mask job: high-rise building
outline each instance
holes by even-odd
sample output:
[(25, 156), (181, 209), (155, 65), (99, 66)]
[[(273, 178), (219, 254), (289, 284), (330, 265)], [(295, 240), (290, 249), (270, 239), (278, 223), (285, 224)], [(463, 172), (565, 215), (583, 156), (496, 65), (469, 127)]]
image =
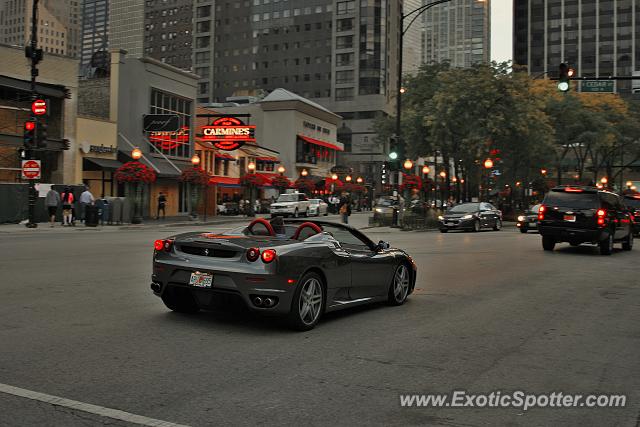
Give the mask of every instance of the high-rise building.
[[(38, 43), (45, 53), (53, 53), (76, 58), (79, 52), (79, 33), (80, 24), (78, 0), (43, 0), (38, 3)], [(31, 37), (31, 23), (33, 0), (0, 0), (0, 43), (8, 45), (21, 46), (28, 44)]]
[[(514, 0), (514, 38), (513, 51), (515, 63), (527, 66), (530, 74), (557, 76), (559, 63), (565, 62), (575, 69), (578, 76), (597, 77), (614, 75), (619, 76), (630, 76), (639, 69), (638, 58), (640, 54), (640, 46), (637, 42), (640, 36), (640, 0)], [(632, 85), (631, 81), (616, 81), (617, 92), (630, 92)]]
[(384, 157), (384, 147), (374, 141), (373, 121), (378, 115), (391, 114), (395, 103), (400, 0), (370, 0), (366, 1), (344, 0), (258, 0), (227, 2), (204, 0), (195, 5), (194, 72), (202, 77), (199, 86), (198, 99), (201, 103), (224, 102), (230, 97), (240, 95), (259, 95), (281, 87), (313, 100), (344, 118), (343, 124), (338, 131), (338, 137), (345, 147), (345, 153), (340, 161), (349, 164), (359, 164), (361, 174), (375, 176), (374, 168)]
[(109, 14), (109, 47), (126, 50), (129, 57), (151, 57), (185, 70), (192, 70), (193, 8), (194, 0), (111, 0)]
[(490, 52), (490, 0), (452, 0), (452, 1), (427, 10), (423, 16), (424, 33), (423, 46), (423, 63), (437, 63), (447, 61), (454, 67), (468, 67), (476, 63), (489, 62), (491, 57)]
[(81, 40), (80, 63), (80, 75), (84, 77), (90, 77), (96, 74), (107, 73), (109, 60), (109, 44), (108, 40), (109, 32), (109, 0), (84, 0), (82, 4), (82, 25)]

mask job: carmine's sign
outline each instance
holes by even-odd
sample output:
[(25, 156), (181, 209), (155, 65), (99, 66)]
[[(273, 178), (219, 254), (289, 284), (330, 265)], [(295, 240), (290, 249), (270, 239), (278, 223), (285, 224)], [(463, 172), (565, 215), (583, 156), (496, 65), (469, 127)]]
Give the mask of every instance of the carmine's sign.
[(203, 126), (202, 131), (202, 140), (211, 141), (216, 148), (227, 151), (235, 150), (248, 142), (255, 142), (255, 125), (246, 125), (240, 119), (233, 117), (222, 117), (215, 120), (211, 125)]

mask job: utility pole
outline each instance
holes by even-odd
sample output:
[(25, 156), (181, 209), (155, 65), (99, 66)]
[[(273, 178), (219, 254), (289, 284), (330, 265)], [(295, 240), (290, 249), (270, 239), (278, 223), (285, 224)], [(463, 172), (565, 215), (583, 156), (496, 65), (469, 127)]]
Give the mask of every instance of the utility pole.
[[(39, 147), (43, 144), (39, 140), (40, 136), (37, 131), (38, 123), (38, 117), (34, 111), (33, 104), (38, 98), (36, 87), (36, 78), (39, 74), (37, 65), (41, 60), (43, 55), (42, 50), (37, 48), (38, 34), (37, 30), (38, 20), (38, 0), (33, 0), (31, 26), (31, 39), (29, 44), (25, 49), (25, 56), (30, 59), (31, 63), (31, 87), (30, 85), (32, 106), (30, 116), (30, 121), (34, 122), (36, 128), (35, 137), (32, 144), (27, 143), (25, 138), (25, 156), (26, 160), (34, 160), (34, 146)], [(35, 220), (35, 206), (37, 197), (34, 179), (28, 179), (28, 223), (25, 225), (29, 228), (36, 228), (37, 224)]]

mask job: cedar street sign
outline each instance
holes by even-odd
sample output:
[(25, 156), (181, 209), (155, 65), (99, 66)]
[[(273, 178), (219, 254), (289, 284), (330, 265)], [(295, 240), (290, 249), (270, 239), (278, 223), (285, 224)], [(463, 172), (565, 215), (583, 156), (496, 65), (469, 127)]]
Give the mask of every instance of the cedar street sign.
[(595, 92), (614, 93), (614, 88), (615, 82), (611, 80), (607, 81), (586, 80), (581, 82), (581, 92)]
[(148, 114), (143, 116), (143, 132), (177, 132), (180, 128), (179, 118), (178, 115), (166, 114)]

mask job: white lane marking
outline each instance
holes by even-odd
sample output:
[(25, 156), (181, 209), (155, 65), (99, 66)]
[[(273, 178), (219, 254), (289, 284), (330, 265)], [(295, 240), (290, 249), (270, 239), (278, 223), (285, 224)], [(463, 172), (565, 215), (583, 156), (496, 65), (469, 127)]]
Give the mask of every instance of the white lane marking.
[(64, 398), (52, 395), (41, 393), (0, 383), (0, 392), (46, 403), (53, 405), (60, 406), (97, 415), (140, 425), (158, 427), (187, 427), (189, 426), (151, 418), (115, 409), (90, 404)]

